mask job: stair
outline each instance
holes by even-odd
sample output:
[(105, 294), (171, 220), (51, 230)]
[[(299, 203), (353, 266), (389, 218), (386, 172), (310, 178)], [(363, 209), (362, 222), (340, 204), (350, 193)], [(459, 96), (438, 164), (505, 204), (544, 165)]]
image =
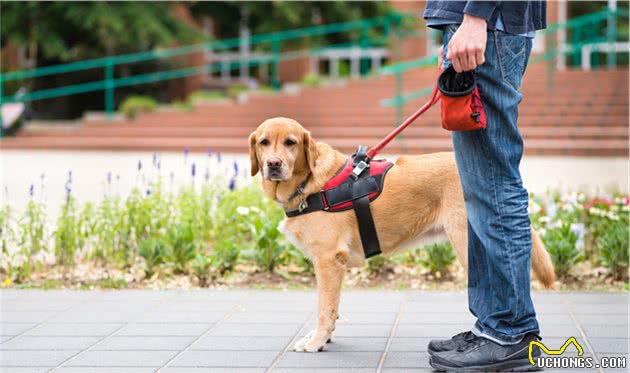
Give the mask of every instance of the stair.
[[(380, 107), (380, 101), (394, 95), (394, 80), (391, 75), (347, 82), (343, 85), (303, 89), (298, 95), (278, 94), (252, 95), (246, 104), (228, 103), (199, 103), (192, 112), (160, 111), (141, 115), (132, 121), (86, 121), (80, 128), (72, 129), (23, 129), (14, 137), (0, 140), (0, 149), (25, 149), (181, 151), (186, 148), (195, 151), (247, 152), (247, 135), (263, 120), (277, 115), (296, 119), (309, 129), (317, 140), (326, 142), (348, 153), (353, 152), (358, 144), (374, 145), (395, 126), (396, 112), (394, 108)], [(628, 156), (628, 68), (587, 72), (572, 70), (554, 73), (553, 87), (548, 89), (545, 65), (530, 66), (522, 84), (523, 101), (519, 109), (519, 127), (524, 137), (526, 154), (544, 155), (599, 156)], [(386, 148), (386, 153), (425, 153), (452, 149), (449, 133), (440, 128), (440, 109), (436, 107), (431, 109)], [(436, 76), (432, 68), (407, 72), (403, 80), (407, 92), (429, 86)], [(421, 99), (405, 105), (404, 112), (408, 116), (427, 99)]]

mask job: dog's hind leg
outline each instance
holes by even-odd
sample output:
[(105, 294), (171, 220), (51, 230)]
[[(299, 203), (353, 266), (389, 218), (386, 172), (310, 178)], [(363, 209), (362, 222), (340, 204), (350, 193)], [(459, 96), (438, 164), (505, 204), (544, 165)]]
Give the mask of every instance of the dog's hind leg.
[(318, 293), (318, 304), (317, 327), (294, 345), (294, 350), (304, 352), (313, 352), (322, 351), (325, 345), (331, 338), (335, 327), (335, 323), (338, 317), (340, 294), (343, 278), (348, 258), (348, 250), (337, 250), (333, 255), (327, 254), (324, 256), (314, 258), (314, 265), (317, 283)]
[(443, 227), (452, 246), (458, 257), (460, 263), (467, 271), (468, 253), (468, 248), (467, 244), (468, 234), (468, 227), (466, 214), (465, 210), (461, 211), (459, 210), (452, 210), (447, 216), (443, 223)]

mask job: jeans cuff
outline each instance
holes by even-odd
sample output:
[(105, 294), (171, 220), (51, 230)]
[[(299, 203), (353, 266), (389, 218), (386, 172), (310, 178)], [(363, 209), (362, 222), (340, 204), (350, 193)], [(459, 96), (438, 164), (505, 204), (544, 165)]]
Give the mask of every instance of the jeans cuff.
[(508, 335), (483, 327), (478, 320), (474, 325), (471, 330), (476, 336), (485, 338), (494, 342), (501, 345), (512, 345), (520, 343), (528, 333), (539, 333), (538, 329), (528, 331), (515, 335)]

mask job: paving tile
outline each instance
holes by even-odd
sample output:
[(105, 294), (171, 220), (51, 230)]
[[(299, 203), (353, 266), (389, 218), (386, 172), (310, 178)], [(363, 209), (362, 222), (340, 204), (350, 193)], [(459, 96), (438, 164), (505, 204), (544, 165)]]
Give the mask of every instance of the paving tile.
[(5, 335), (1, 335), (0, 338), (0, 344), (5, 342), (9, 340), (14, 338), (16, 336)]
[(595, 352), (599, 354), (604, 353), (630, 353), (629, 346), (629, 340), (621, 338), (588, 338), (588, 340)]
[[(392, 327), (390, 324), (357, 324), (337, 323), (333, 335), (335, 337), (389, 337)], [(301, 337), (305, 335), (315, 328), (315, 324), (311, 324), (299, 333)]]
[(67, 363), (66, 366), (92, 366), (115, 367), (131, 367), (135, 366), (142, 367), (159, 367), (166, 363), (171, 358), (176, 355), (177, 351), (114, 351), (90, 350), (81, 354)]
[(88, 367), (84, 366), (78, 367), (71, 367), (65, 366), (53, 371), (56, 373), (151, 373), (155, 372), (156, 368), (154, 367)]
[(116, 335), (119, 336), (198, 336), (205, 332), (209, 328), (214, 324), (211, 323), (132, 323), (123, 327)]
[(227, 368), (236, 367), (269, 367), (279, 352), (277, 351), (191, 351), (185, 352), (174, 360), (168, 367), (223, 367)]
[(384, 367), (393, 368), (430, 368), (429, 361), (429, 357), (428, 353), (408, 352), (392, 351), (387, 354), (384, 364)]
[(120, 336), (116, 335), (111, 337), (96, 345), (93, 349), (96, 350), (175, 350), (177, 351), (182, 350), (196, 339), (192, 336), (184, 337), (144, 336)]
[(280, 368), (310, 368), (314, 367), (321, 368), (343, 368), (347, 367), (360, 368), (376, 368), (380, 359), (381, 354), (373, 352), (331, 352), (325, 351), (320, 353), (309, 353), (287, 352), (282, 357), (277, 366)]
[(309, 313), (305, 312), (271, 312), (267, 311), (263, 312), (247, 311), (241, 311), (231, 314), (229, 318), (224, 321), (224, 323), (287, 323), (292, 324), (305, 322), (309, 316)]
[(302, 325), (296, 324), (258, 324), (255, 328), (250, 324), (240, 324), (232, 323), (230, 324), (221, 324), (209, 332), (208, 335), (217, 336), (248, 336), (252, 337), (265, 336), (271, 337), (294, 336)]
[(15, 322), (22, 323), (39, 323), (46, 320), (52, 316), (57, 312), (53, 311), (7, 311), (3, 309), (0, 313), (0, 323), (11, 323)]
[(16, 335), (20, 334), (38, 324), (35, 323), (6, 323), (2, 322), (4, 323), (0, 323), (0, 335)]
[(0, 346), (0, 350), (81, 350), (87, 348), (103, 337), (60, 337), (30, 336), (21, 335), (1, 345)]
[(445, 325), (431, 324), (433, 325), (425, 324), (400, 324), (397, 328), (395, 337), (405, 337), (424, 338), (428, 337), (443, 338), (449, 338), (456, 334), (466, 330), (470, 330), (472, 324), (451, 324)]
[(148, 322), (151, 323), (171, 323), (176, 322), (199, 323), (209, 323), (216, 322), (225, 317), (225, 312), (192, 311), (191, 311), (160, 311), (149, 313), (135, 319), (134, 321), (138, 323)]
[(128, 321), (139, 311), (131, 311), (127, 310), (123, 311), (97, 311), (89, 312), (85, 310), (81, 310), (75, 311), (73, 310), (60, 313), (47, 320), (47, 322), (56, 323), (123, 323)]
[(273, 351), (282, 351), (293, 338), (289, 336), (283, 337), (235, 337), (207, 335), (203, 337), (191, 347), (191, 350), (232, 350), (237, 351), (250, 350)]
[(364, 337), (360, 338), (346, 337), (336, 338), (330, 343), (326, 344), (325, 349), (326, 351), (337, 352), (347, 352), (351, 351), (358, 352), (366, 352), (372, 351), (379, 352), (384, 351), (387, 343), (388, 338), (380, 338)]
[(32, 367), (41, 366), (39, 367), (55, 366), (79, 352), (78, 350), (74, 351), (70, 350), (44, 351), (32, 351), (16, 350), (14, 351), (2, 351), (0, 354), (0, 367), (13, 367), (17, 366), (26, 367)]
[(43, 373), (48, 372), (55, 367), (50, 366), (52, 367), (12, 367), (8, 368), (4, 367), (0, 367), (0, 372), (13, 373)]
[(40, 325), (24, 334), (30, 336), (105, 336), (113, 332), (123, 324), (115, 323), (79, 323), (75, 324), (65, 323), (46, 323)]
[(341, 323), (358, 324), (393, 324), (396, 317), (396, 313), (392, 312), (348, 312), (344, 313), (341, 313), (337, 322), (337, 326)]
[(399, 322), (401, 324), (462, 324), (468, 322), (471, 326), (476, 319), (468, 312), (464, 314), (462, 313), (446, 312), (440, 313), (418, 312), (405, 312), (400, 315)]
[(66, 310), (73, 306), (77, 304), (76, 302), (56, 301), (34, 301), (14, 300), (16, 301), (5, 302), (1, 303), (2, 311), (61, 311)]
[(396, 351), (419, 352), (426, 352), (428, 348), (428, 343), (434, 338), (393, 338), (390, 346), (389, 351)]
[[(174, 367), (172, 368), (166, 368), (159, 371), (162, 373), (262, 373), (266, 372), (266, 368), (258, 367), (260, 368), (228, 368), (214, 367), (210, 368), (184, 367)], [(275, 372), (278, 370), (274, 369), (273, 371)]]
[(278, 373), (349, 373), (375, 373), (377, 368), (359, 368), (345, 367), (343, 368), (274, 368), (271, 372)]
[(585, 303), (578, 306), (572, 304), (571, 308), (572, 312), (577, 315), (586, 314), (599, 314), (603, 315), (610, 314), (628, 314), (628, 304), (613, 304)]
[(581, 325), (613, 325), (628, 326), (628, 314), (619, 314), (595, 315), (591, 314), (587, 315), (581, 314), (577, 314), (576, 318)]
[(438, 314), (455, 312), (456, 313), (469, 314), (467, 302), (461, 300), (458, 302), (438, 303), (424, 300), (426, 301), (405, 303), (404, 312), (415, 313), (438, 313)]
[(582, 327), (588, 339), (589, 338), (629, 338), (628, 329), (626, 326), (606, 325), (583, 325)]

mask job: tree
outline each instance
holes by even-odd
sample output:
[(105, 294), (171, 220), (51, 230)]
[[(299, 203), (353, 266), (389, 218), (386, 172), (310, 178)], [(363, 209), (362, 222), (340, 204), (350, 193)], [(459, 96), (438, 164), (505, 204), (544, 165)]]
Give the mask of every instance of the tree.
[(192, 27), (174, 18), (171, 13), (171, 4), (167, 2), (112, 2), (96, 1), (74, 2), (33, 2), (4, 2), (0, 3), (2, 42), (9, 41), (18, 46), (28, 46), (29, 56), (37, 56), (40, 60), (64, 62), (146, 50), (161, 46), (171, 46), (176, 43), (188, 43), (200, 38), (202, 34)]
[[(216, 39), (238, 37), (240, 24), (243, 20), (250, 27), (252, 34), (275, 32), (284, 30), (332, 23), (353, 21), (380, 16), (389, 12), (391, 8), (388, 2), (382, 1), (309, 1), (302, 2), (288, 1), (247, 1), (243, 2), (228, 1), (224, 2), (197, 2), (191, 8), (192, 14), (196, 17), (210, 16), (217, 27)], [(329, 39), (339, 39), (333, 36)]]

